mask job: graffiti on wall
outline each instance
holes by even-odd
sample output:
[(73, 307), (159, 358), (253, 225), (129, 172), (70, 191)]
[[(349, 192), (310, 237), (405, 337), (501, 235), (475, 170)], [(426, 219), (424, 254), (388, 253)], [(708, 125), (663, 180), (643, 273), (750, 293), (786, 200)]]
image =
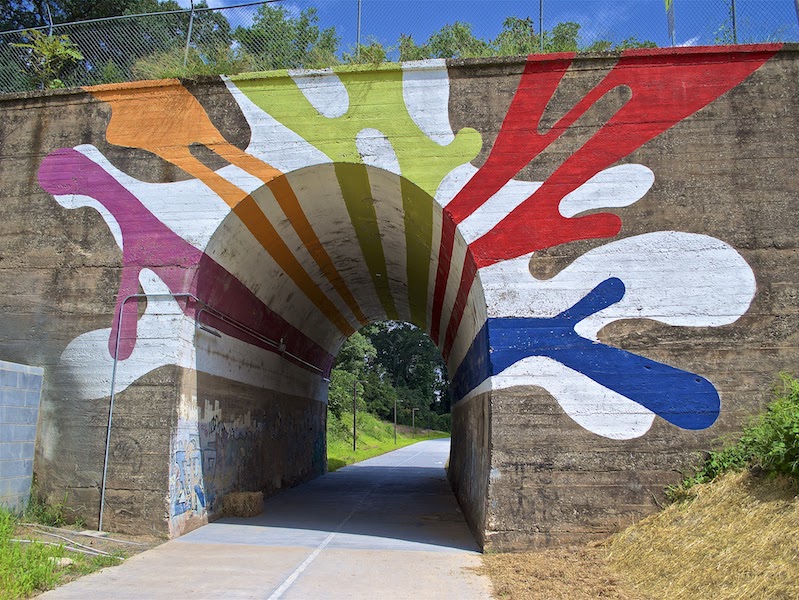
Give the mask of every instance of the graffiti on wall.
[(218, 511), (222, 496), (229, 491), (254, 491), (264, 488), (264, 462), (266, 458), (264, 438), (266, 423), (264, 416), (257, 416), (248, 411), (234, 418), (224, 417), (219, 402), (202, 401), (198, 407), (196, 398), (192, 398), (182, 409), (172, 438), (169, 487), (170, 531), (175, 534), (182, 532), (191, 519), (204, 519)]
[[(86, 398), (106, 395), (101, 374), (115, 357), (125, 364), (118, 386), (125, 387), (160, 364), (176, 364), (289, 393), (324, 396), (308, 381), (322, 381), (342, 340), (367, 322), (389, 318), (410, 321), (427, 330), (448, 362), (457, 398), (510, 386), (543, 386), (575, 422), (598, 435), (622, 440), (644, 435), (657, 415), (679, 428), (700, 429), (712, 426), (720, 411), (719, 393), (708, 379), (598, 341), (601, 328), (620, 319), (650, 319), (675, 327), (716, 327), (732, 323), (747, 312), (756, 290), (753, 272), (741, 255), (726, 242), (698, 233), (659, 230), (624, 238), (621, 210), (648, 195), (657, 175), (645, 165), (623, 162), (631, 153), (740, 84), (779, 50), (777, 45), (738, 49), (629, 50), (549, 128), (541, 127), (544, 112), (576, 57), (571, 54), (529, 58), (487, 159), (479, 168), (472, 164), (484, 144), (476, 129), (451, 130), (449, 72), (443, 59), (377, 69), (340, 68), (224, 78), (225, 87), (251, 129), (248, 146), (242, 150), (227, 140), (203, 105), (178, 81), (99, 86), (86, 90), (112, 110), (105, 139), (118, 146), (147, 151), (189, 174), (189, 180), (147, 184), (116, 168), (96, 147), (83, 145), (51, 152), (39, 170), (39, 183), (65, 207), (92, 206), (102, 214), (123, 254), (123, 270), (114, 318), (109, 329), (85, 333), (71, 342), (61, 358), (84, 384)], [(627, 98), (542, 181), (521, 180), (519, 173), (560, 139), (608, 95), (626, 89)], [(152, 304), (139, 319), (136, 304), (123, 301), (141, 287), (146, 293), (190, 292), (245, 327), (214, 321), (223, 341), (211, 341), (197, 333), (198, 305), (182, 300)], [(579, 240), (605, 240), (549, 280), (536, 279), (528, 267), (536, 252)], [(214, 171), (190, 152), (193, 144), (203, 145), (228, 164)], [(269, 344), (247, 332), (260, 332), (281, 344)]]

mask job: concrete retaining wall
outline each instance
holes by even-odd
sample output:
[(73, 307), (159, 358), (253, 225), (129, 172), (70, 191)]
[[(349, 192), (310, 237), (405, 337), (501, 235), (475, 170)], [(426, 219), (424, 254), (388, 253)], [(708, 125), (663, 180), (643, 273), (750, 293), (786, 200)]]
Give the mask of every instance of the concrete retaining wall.
[(115, 528), (178, 534), (212, 517), (215, 498), (229, 490), (272, 492), (322, 472), (327, 374), (344, 339), (364, 324), (389, 318), (413, 322), (428, 332), (448, 364), (456, 399), (450, 477), (477, 538), (489, 548), (524, 548), (599, 536), (655, 508), (653, 497), (718, 436), (737, 431), (743, 418), (762, 407), (776, 373), (797, 364), (796, 160), (799, 119), (794, 101), (799, 62), (795, 48), (768, 46), (627, 51), (618, 56), (576, 57), (572, 55), (337, 68), (331, 73), (273, 73), (189, 82), (144, 82), (7, 98), (0, 101), (0, 183), (6, 200), (0, 206), (0, 352), (11, 360), (47, 368), (35, 468), (45, 494), (63, 494), (88, 523), (97, 513), (112, 371), (116, 400), (105, 519)]

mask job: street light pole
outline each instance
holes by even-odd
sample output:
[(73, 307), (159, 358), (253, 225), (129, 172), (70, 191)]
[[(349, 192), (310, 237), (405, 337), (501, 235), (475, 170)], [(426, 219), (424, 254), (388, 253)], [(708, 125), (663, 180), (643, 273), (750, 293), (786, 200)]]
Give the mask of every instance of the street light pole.
[(418, 408), (413, 408), (412, 411), (412, 419), (413, 435), (414, 439), (416, 436), (415, 417), (415, 413), (420, 409)]
[(353, 448), (353, 452), (357, 451), (356, 450), (356, 423), (357, 401), (357, 387), (358, 383), (365, 383), (365, 381), (355, 379), (353, 386)]
[(395, 447), (397, 444), (397, 399), (395, 395), (394, 402), (394, 441)]

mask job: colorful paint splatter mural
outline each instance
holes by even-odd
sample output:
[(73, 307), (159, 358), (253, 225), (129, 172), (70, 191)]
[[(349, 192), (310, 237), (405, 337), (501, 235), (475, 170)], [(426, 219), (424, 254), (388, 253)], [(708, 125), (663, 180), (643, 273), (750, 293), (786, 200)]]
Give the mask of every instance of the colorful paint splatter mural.
[[(228, 491), (276, 491), (324, 472), (326, 381), (343, 340), (365, 324), (392, 318), (413, 323), (428, 332), (447, 363), (454, 398), (451, 479), (475, 531), (507, 527), (509, 543), (563, 521), (563, 538), (592, 529), (596, 507), (611, 493), (603, 524), (647, 511), (652, 495), (690, 455), (757, 407), (752, 391), (796, 358), (794, 227), (791, 223), (796, 149), (794, 95), (799, 53), (776, 45), (731, 47), (630, 50), (602, 57), (561, 54), (475, 62), (433, 60), (407, 63), (107, 85), (0, 103), (7, 215), (44, 226), (0, 239), (0, 276), (26, 260), (31, 291), (6, 293), (13, 329), (0, 334), (16, 361), (34, 365), (27, 332), (45, 339), (46, 368), (59, 382), (45, 389), (39, 454), (45, 485), (94, 497), (103, 439), (84, 419), (106, 412), (111, 388), (118, 396), (125, 439), (141, 440), (141, 468), (110, 469), (112, 519), (135, 510), (125, 491), (140, 488), (168, 505), (166, 525), (174, 536), (213, 516)], [(58, 467), (63, 456), (77, 457), (69, 470)]]
[[(224, 81), (251, 128), (250, 144), (243, 150), (226, 141), (195, 97), (177, 81), (95, 87), (87, 90), (111, 108), (106, 140), (120, 147), (147, 150), (191, 175), (191, 181), (145, 184), (116, 169), (94, 146), (79, 146), (52, 152), (39, 168), (39, 183), (65, 207), (93, 206), (103, 215), (123, 253), (124, 269), (112, 328), (80, 335), (63, 351), (62, 362), (129, 363), (119, 390), (163, 363), (202, 369), (244, 382), (259, 380), (256, 372), (280, 359), (323, 380), (341, 341), (364, 324), (381, 319), (404, 319), (426, 329), (449, 362), (457, 398), (510, 385), (543, 386), (578, 424), (599, 435), (619, 439), (644, 435), (656, 415), (681, 428), (696, 429), (709, 427), (719, 414), (719, 396), (706, 378), (597, 342), (601, 327), (620, 319), (652, 319), (678, 327), (713, 327), (733, 322), (746, 312), (755, 292), (754, 274), (739, 253), (723, 241), (697, 234), (663, 230), (617, 240), (623, 219), (602, 209), (629, 206), (647, 194), (657, 175), (643, 165), (619, 161), (741, 82), (778, 50), (770, 47), (742, 53), (628, 51), (587, 94), (545, 132), (540, 129), (541, 116), (575, 57), (530, 57), (497, 138), (480, 168), (472, 165), (483, 144), (475, 129), (451, 130), (448, 116), (449, 82), (445, 61), (428, 61), (372, 70), (340, 69), (232, 77)], [(626, 87), (630, 97), (603, 125), (542, 182), (518, 180), (514, 177), (611, 91)], [(535, 252), (570, 242), (596, 238), (609, 240), (585, 254), (551, 280), (536, 280), (527, 267)], [(176, 441), (174, 510), (205, 503), (192, 489), (189, 438)], [(226, 361), (202, 361), (193, 322), (205, 319), (224, 335), (229, 347)], [(200, 301), (175, 299), (173, 308), (146, 311), (138, 320), (136, 303), (124, 301), (141, 287), (147, 293), (190, 293)], [(226, 263), (234, 246), (253, 243), (252, 268)], [(229, 163), (214, 171), (191, 152), (198, 143)], [(82, 390), (93, 398), (108, 393), (87, 380)], [(272, 384), (292, 394), (298, 391), (289, 376)], [(158, 354), (146, 348), (155, 338), (171, 340)], [(340, 249), (341, 240), (353, 240), (345, 254)]]

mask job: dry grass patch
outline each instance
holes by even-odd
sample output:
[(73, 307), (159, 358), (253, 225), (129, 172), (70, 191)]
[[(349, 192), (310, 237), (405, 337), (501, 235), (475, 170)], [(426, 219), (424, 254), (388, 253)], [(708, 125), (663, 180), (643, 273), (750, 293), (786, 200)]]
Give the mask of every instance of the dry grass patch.
[(644, 596), (630, 591), (630, 587), (608, 568), (605, 549), (596, 547), (560, 548), (535, 552), (484, 555), (482, 573), (490, 577), (496, 596), (501, 599), (560, 600), (583, 600), (599, 598), (617, 600), (644, 600)]
[(675, 504), (629, 528), (612, 539), (608, 547), (611, 566), (633, 584), (635, 590), (670, 600), (709, 598), (716, 600), (729, 599), (765, 600), (796, 599), (799, 593), (799, 485), (787, 477), (756, 477), (747, 472), (728, 474), (710, 484), (698, 485), (691, 489), (694, 500)]

